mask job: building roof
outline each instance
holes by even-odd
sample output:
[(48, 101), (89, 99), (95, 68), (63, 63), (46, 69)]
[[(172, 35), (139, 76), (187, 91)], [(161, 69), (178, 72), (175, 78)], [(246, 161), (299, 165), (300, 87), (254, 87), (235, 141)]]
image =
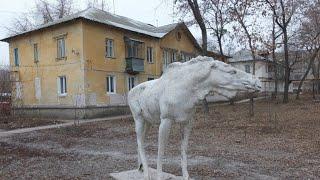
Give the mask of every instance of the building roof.
[[(229, 62), (232, 63), (238, 62), (253, 61), (253, 60), (252, 56), (251, 51), (247, 50), (241, 50), (232, 55), (232, 58), (229, 59)], [(255, 55), (256, 60), (259, 61), (270, 61), (270, 60), (258, 55)]]
[(232, 57), (226, 55), (222, 55), (221, 53), (216, 51), (210, 50), (211, 51), (207, 51), (207, 55), (210, 57), (212, 57), (219, 60), (226, 62), (227, 58), (228, 59)]
[(0, 41), (8, 41), (9, 39), (35, 31), (53, 26), (59, 24), (73, 20), (78, 19), (85, 19), (96, 22), (108, 25), (127, 30), (147, 35), (158, 38), (162, 38), (171, 31), (175, 29), (180, 23), (175, 23), (163, 26), (157, 27), (150, 24), (145, 23), (135, 20), (122, 16), (117, 15), (92, 7), (76, 13), (54, 21), (46, 24), (41, 25), (33, 29), (1, 39)]

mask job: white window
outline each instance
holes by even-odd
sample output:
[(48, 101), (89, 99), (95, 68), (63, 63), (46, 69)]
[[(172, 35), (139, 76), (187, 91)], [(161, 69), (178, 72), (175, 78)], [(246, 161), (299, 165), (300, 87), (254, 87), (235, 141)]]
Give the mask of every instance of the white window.
[(164, 69), (168, 66), (169, 62), (169, 52), (166, 50), (164, 50), (163, 53), (163, 69)]
[(149, 63), (153, 63), (153, 48), (151, 47), (147, 47), (147, 62)]
[(136, 77), (132, 76), (129, 76), (128, 79), (128, 90), (130, 90), (137, 85), (137, 81)]
[(106, 57), (112, 57), (110, 58), (115, 57), (114, 48), (114, 40), (110, 39), (106, 39)]
[(66, 57), (65, 41), (65, 39), (63, 38), (58, 38), (57, 41), (57, 57), (58, 59), (62, 59)]
[(116, 81), (115, 76), (107, 76), (106, 79), (106, 89), (107, 93), (116, 93)]
[(250, 65), (245, 65), (245, 72), (250, 73)]
[(177, 53), (173, 51), (172, 54), (171, 59), (171, 63), (174, 62), (176, 62), (177, 58), (176, 55)]
[(66, 76), (59, 76), (57, 80), (58, 92), (59, 95), (61, 96), (65, 96), (67, 93), (67, 85)]

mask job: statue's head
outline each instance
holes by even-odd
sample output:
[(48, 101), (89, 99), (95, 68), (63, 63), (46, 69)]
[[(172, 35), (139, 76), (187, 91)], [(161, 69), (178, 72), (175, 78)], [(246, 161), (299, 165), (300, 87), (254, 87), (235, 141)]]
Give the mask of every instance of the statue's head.
[(261, 84), (260, 80), (251, 74), (245, 72), (220, 61), (214, 60), (212, 58), (204, 57), (197, 57), (204, 60), (202, 60), (204, 64), (202, 67), (207, 69), (202, 71), (206, 71), (204, 81), (213, 92), (224, 96), (230, 98), (236, 95), (237, 92), (253, 92), (261, 90)]

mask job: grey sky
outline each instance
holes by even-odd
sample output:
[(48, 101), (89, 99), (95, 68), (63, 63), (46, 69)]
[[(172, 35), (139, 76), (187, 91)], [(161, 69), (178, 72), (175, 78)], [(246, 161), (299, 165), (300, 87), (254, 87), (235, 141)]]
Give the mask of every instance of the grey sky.
[[(107, 0), (111, 13), (115, 8), (115, 13), (119, 15), (125, 16), (130, 18), (155, 25), (163, 25), (178, 21), (178, 18), (173, 18), (173, 0), (114, 0), (115, 6), (113, 6), (113, 0)], [(4, 27), (9, 25), (14, 19), (20, 15), (27, 12), (34, 7), (34, 0), (9, 0), (11, 1), (4, 0), (0, 0), (2, 2), (0, 8), (0, 38), (7, 37), (7, 31)], [(8, 45), (7, 43), (0, 42), (0, 65), (8, 64), (9, 60)], [(77, 9), (82, 9), (86, 8), (87, 0), (74, 0)]]

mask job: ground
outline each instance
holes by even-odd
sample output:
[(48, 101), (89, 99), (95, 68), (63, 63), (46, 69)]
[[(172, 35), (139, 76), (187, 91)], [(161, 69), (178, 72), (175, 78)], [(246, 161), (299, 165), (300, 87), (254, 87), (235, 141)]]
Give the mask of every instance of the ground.
[(6, 130), (10, 130), (22, 128), (26, 128), (40, 126), (46, 125), (57, 124), (61, 123), (61, 121), (52, 119), (33, 118), (24, 118), (20, 117), (6, 116), (0, 113), (0, 132)]
[[(188, 169), (191, 177), (195, 179), (278, 179), (320, 179), (320, 173), (320, 103), (313, 102), (310, 97), (305, 97), (298, 101), (293, 101), (286, 105), (268, 100), (261, 100), (255, 103), (255, 115), (252, 119), (248, 117), (248, 104), (244, 103), (232, 105), (210, 105), (210, 119), (205, 120), (201, 108), (197, 109), (197, 117), (190, 141)], [(111, 179), (109, 173), (122, 171), (137, 168), (136, 141), (133, 120), (129, 118), (115, 121), (105, 121), (62, 128), (38, 131), (13, 136), (0, 139), (0, 179), (14, 179), (23, 177), (27, 179)], [(180, 162), (180, 135), (179, 126), (175, 125), (172, 130), (171, 137), (167, 150), (164, 171), (177, 175), (181, 175)], [(146, 147), (150, 166), (156, 168), (157, 143), (157, 127), (153, 127), (148, 135)]]

